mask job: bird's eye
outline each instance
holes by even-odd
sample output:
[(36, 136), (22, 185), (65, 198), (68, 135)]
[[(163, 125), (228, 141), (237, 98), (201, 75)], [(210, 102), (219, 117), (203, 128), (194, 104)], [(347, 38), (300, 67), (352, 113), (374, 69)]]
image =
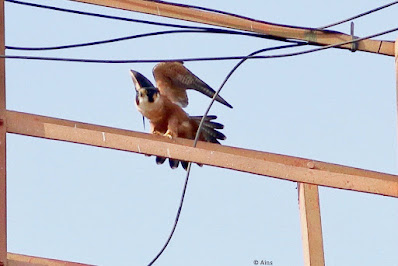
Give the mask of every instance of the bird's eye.
[(139, 94), (140, 97), (143, 97), (143, 93), (141, 91)]

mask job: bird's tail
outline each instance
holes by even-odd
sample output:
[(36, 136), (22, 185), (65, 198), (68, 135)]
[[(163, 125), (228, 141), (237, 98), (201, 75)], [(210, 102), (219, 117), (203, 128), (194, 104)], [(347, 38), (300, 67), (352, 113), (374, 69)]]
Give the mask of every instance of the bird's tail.
[[(217, 122), (212, 121), (218, 117), (214, 115), (210, 115), (205, 118), (202, 128), (201, 133), (199, 140), (214, 143), (220, 144), (219, 140), (225, 140), (227, 137), (216, 129), (223, 129), (225, 126)], [(169, 164), (172, 169), (178, 168), (180, 162), (179, 160), (171, 159), (169, 157)], [(202, 116), (190, 116), (190, 119), (199, 126)], [(167, 158), (162, 157), (156, 157), (156, 164), (163, 164)], [(186, 171), (189, 163), (185, 161), (181, 161), (181, 165)], [(201, 163), (197, 165), (202, 166)]]
[[(226, 136), (222, 133), (217, 130), (218, 129), (223, 129), (224, 125), (217, 122), (211, 121), (217, 119), (217, 116), (213, 115), (210, 115), (205, 118), (202, 128), (201, 133), (201, 135), (199, 139), (208, 142), (220, 144), (219, 140), (225, 140)], [(190, 116), (190, 119), (196, 122), (198, 126), (199, 126), (202, 116)]]

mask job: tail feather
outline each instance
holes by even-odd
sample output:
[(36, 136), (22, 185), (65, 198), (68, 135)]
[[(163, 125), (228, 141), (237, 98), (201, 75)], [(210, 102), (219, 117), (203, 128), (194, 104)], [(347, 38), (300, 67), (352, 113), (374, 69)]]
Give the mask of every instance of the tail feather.
[(211, 128), (219, 129), (223, 129), (224, 127), (224, 125), (216, 122), (206, 122), (208, 121), (204, 122), (204, 125)]
[[(214, 115), (210, 115), (205, 117), (205, 121), (203, 124), (201, 135), (201, 139), (207, 142), (215, 143), (220, 144), (219, 140), (225, 140), (226, 136), (222, 133), (215, 129), (223, 129), (224, 125), (220, 123), (212, 121), (218, 118)], [(168, 158), (170, 167), (173, 169), (178, 168), (180, 161), (183, 168), (187, 170), (189, 163), (186, 161), (181, 161), (174, 159)], [(190, 119), (195, 121), (198, 126), (203, 116), (190, 116)], [(163, 157), (156, 157), (156, 164), (163, 164), (167, 158)], [(202, 166), (201, 163), (197, 165)]]
[[(224, 125), (220, 123), (212, 121), (210, 120), (213, 120), (217, 118), (218, 117), (214, 115), (210, 115), (205, 118), (203, 125), (212, 128), (219, 129), (223, 129), (224, 127)], [(190, 118), (197, 122), (199, 124), (202, 118), (202, 116), (190, 116)]]
[(189, 163), (185, 161), (181, 161), (181, 164), (184, 169), (187, 170), (188, 166)]
[[(212, 120), (217, 119), (217, 116), (215, 115), (208, 115), (207, 117), (206, 115), (205, 121), (209, 121)], [(191, 119), (198, 120), (200, 121), (201, 120), (203, 116), (190, 116)]]
[(158, 157), (157, 155), (156, 159), (156, 163), (159, 165), (164, 163), (166, 159), (165, 157)]
[(223, 140), (226, 138), (225, 135), (220, 132), (215, 130), (211, 128), (205, 127), (203, 127), (202, 130), (202, 134), (205, 139), (207, 142), (218, 143), (218, 139)]
[(178, 168), (179, 162), (181, 161), (172, 159), (169, 158), (169, 164), (172, 169)]
[[(179, 160), (171, 159), (169, 157), (169, 164), (172, 169), (174, 169), (178, 167), (180, 161)], [(158, 165), (163, 164), (166, 160), (168, 158), (162, 157), (157, 156), (156, 158), (156, 162)], [(186, 171), (189, 163), (185, 161), (181, 161), (181, 164)]]

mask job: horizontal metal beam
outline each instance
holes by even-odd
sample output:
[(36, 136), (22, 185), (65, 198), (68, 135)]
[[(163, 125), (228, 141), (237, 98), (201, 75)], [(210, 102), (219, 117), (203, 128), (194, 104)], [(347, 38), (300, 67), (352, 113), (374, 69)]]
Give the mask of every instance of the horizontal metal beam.
[(7, 111), (6, 115), (7, 123), (7, 132), (29, 136), (58, 140), (114, 149), (138, 153), (162, 156), (230, 169), (297, 182), (364, 192), (389, 196), (398, 197), (398, 176), (316, 161), (289, 156), (226, 146), (203, 142), (199, 142), (196, 148), (192, 147), (194, 141), (186, 139), (177, 139), (171, 140), (165, 137), (125, 130), (53, 118), (11, 111)]
[[(126, 10), (133, 11), (166, 17), (179, 19), (194, 22), (235, 29), (263, 34), (270, 35), (276, 37), (307, 41), (313, 44), (322, 45), (327, 45), (336, 44), (352, 40), (352, 36), (340, 32), (316, 29), (275, 24), (231, 14), (224, 14), (181, 6), (171, 3), (142, 0), (71, 0), (74, 1), (99, 5)], [(357, 50), (386, 55), (390, 56), (394, 56), (394, 41), (368, 40), (358, 41)], [(345, 49), (352, 49), (352, 44), (339, 46)]]
[(11, 253), (7, 253), (8, 266), (39, 266), (89, 266), (88, 264), (84, 264), (80, 263), (72, 262), (57, 260), (38, 257), (23, 255)]

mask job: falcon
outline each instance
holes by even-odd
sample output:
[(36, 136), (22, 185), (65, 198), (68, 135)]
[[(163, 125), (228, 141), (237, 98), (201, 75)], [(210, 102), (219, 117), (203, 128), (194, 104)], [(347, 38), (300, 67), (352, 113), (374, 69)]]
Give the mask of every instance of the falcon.
[[(165, 136), (172, 139), (177, 138), (181, 138), (194, 139), (196, 135), (202, 116), (190, 116), (183, 110), (188, 104), (188, 99), (186, 90), (191, 89), (198, 91), (212, 98), (216, 92), (212, 88), (186, 68), (182, 62), (164, 62), (156, 65), (153, 70), (153, 75), (156, 82), (156, 87), (142, 74), (133, 70), (129, 70), (136, 90), (136, 98), (135, 102), (138, 110), (143, 116), (149, 120), (150, 126), (150, 133)], [(223, 125), (214, 121), (218, 117), (213, 115), (208, 115), (205, 120), (198, 140), (221, 144), (217, 140), (225, 140), (226, 136), (216, 129), (223, 129)], [(170, 167), (173, 169), (177, 168), (179, 164), (179, 160), (169, 158)], [(219, 102), (231, 108), (233, 107), (219, 95), (215, 99)], [(156, 164), (163, 164), (166, 158), (156, 156)], [(182, 166), (186, 170), (189, 162), (181, 161)]]

